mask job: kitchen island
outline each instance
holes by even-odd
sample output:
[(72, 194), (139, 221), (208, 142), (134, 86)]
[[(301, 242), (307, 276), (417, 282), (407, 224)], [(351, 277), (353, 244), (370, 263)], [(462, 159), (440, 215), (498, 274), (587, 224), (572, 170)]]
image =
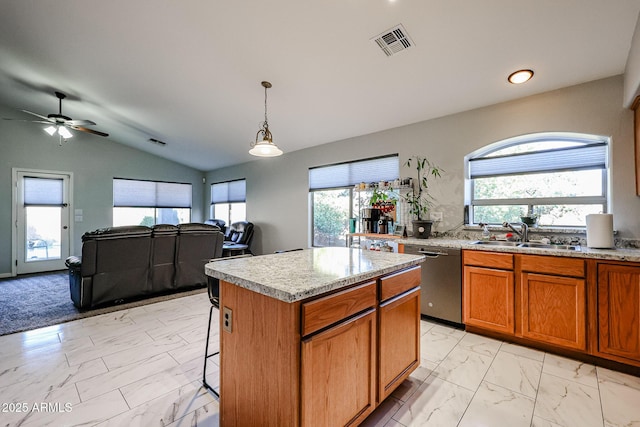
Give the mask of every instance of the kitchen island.
[(420, 269), (424, 256), (368, 251), (345, 248), (315, 248), (307, 250), (213, 262), (206, 265), (206, 273), (220, 280), (220, 424), (224, 426), (309, 426), (358, 425), (420, 364), (419, 331)]

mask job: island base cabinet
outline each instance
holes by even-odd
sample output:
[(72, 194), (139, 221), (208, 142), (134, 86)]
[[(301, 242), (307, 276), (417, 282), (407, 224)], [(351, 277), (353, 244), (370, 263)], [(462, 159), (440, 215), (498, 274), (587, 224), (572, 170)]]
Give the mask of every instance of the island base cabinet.
[(598, 351), (602, 353), (628, 359), (638, 365), (640, 361), (640, 267), (618, 265), (598, 264), (598, 314), (599, 330)]
[(382, 401), (391, 394), (398, 385), (407, 378), (410, 374), (420, 363), (419, 321), (420, 317), (420, 288), (416, 288), (379, 305), (379, 335), (380, 339), (379, 372), (379, 396), (378, 401)]
[(466, 325), (475, 326), (502, 333), (511, 334), (515, 333), (514, 304), (514, 271), (509, 271), (471, 266), (464, 266), (464, 279), (463, 284), (464, 300), (463, 309), (464, 317), (463, 321)]
[(521, 277), (522, 291), (522, 336), (528, 338), (572, 349), (586, 351), (586, 287), (584, 279), (527, 273), (522, 273)]
[(364, 313), (310, 337), (302, 340), (301, 391), (302, 402), (301, 415), (301, 425), (311, 427), (357, 425), (367, 417), (375, 408), (376, 324), (376, 313), (374, 308)]
[(221, 352), (220, 397), (220, 425), (227, 427), (259, 426), (264, 427), (293, 427), (299, 425), (299, 404), (300, 346), (299, 323), (300, 325), (300, 303), (285, 303), (221, 280), (220, 294), (221, 298), (220, 322), (221, 326), (227, 321), (224, 317), (225, 308), (231, 311), (228, 330), (221, 328), (220, 337)]

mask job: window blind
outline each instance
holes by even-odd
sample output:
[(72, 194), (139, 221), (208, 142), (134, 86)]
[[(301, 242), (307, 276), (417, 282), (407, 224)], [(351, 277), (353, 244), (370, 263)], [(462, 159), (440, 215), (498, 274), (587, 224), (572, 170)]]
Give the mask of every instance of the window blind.
[(389, 156), (317, 167), (309, 168), (309, 186), (310, 190), (315, 190), (353, 186), (358, 183), (363, 182), (367, 183), (383, 181), (392, 181), (399, 178), (399, 163), (398, 154)]
[(34, 177), (25, 177), (23, 181), (24, 185), (24, 205), (57, 206), (63, 206), (63, 179), (38, 178)]
[(516, 174), (534, 173), (550, 171), (560, 171), (590, 169), (603, 169), (607, 167), (607, 143), (597, 143), (558, 149), (491, 157), (482, 157), (469, 160), (470, 179)]
[(143, 207), (166, 208), (191, 208), (192, 202), (192, 184), (176, 183), (122, 179), (113, 178), (113, 197), (114, 207)]
[(242, 179), (238, 180), (216, 183), (211, 185), (211, 204), (220, 203), (229, 203), (246, 202), (246, 179)]

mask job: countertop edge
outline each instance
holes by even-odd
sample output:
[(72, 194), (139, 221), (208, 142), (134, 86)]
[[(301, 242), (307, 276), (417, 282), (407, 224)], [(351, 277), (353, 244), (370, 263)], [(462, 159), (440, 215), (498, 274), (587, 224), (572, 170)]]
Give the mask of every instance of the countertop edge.
[(377, 269), (363, 273), (357, 274), (344, 278), (331, 281), (324, 284), (302, 292), (289, 292), (257, 282), (216, 270), (211, 266), (215, 263), (209, 263), (205, 265), (205, 274), (212, 277), (232, 283), (238, 286), (279, 300), (284, 302), (291, 303), (322, 295), (328, 292), (339, 290), (345, 287), (362, 282), (394, 272), (418, 265), (424, 261), (425, 256), (411, 260), (408, 260), (394, 265)]
[(415, 239), (406, 238), (396, 240), (396, 242), (408, 245), (426, 246), (445, 247), (458, 249), (497, 252), (517, 253), (524, 254), (539, 255), (556, 256), (617, 261), (640, 262), (640, 249), (598, 249), (581, 246), (579, 251), (555, 249), (531, 248), (525, 248), (510, 246), (506, 247), (486, 245), (473, 244), (474, 240), (448, 239)]

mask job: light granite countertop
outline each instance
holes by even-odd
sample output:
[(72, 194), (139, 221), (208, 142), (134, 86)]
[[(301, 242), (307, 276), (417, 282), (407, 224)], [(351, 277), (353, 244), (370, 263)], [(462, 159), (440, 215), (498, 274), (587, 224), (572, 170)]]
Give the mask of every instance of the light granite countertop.
[(640, 262), (640, 249), (596, 249), (583, 246), (578, 246), (579, 250), (571, 250), (540, 248), (530, 248), (511, 246), (494, 246), (490, 245), (474, 244), (472, 240), (450, 239), (441, 238), (425, 239), (404, 238), (393, 241), (407, 245), (411, 245), (455, 248), (469, 250), (476, 250), (498, 252), (506, 252), (527, 254), (559, 256), (581, 258), (585, 258), (620, 261)]
[(293, 302), (316, 296), (405, 268), (417, 265), (424, 261), (424, 256), (334, 247), (326, 247), (274, 254), (225, 260), (222, 258), (205, 265), (205, 271), (207, 275), (236, 284), (241, 287), (287, 302)]

